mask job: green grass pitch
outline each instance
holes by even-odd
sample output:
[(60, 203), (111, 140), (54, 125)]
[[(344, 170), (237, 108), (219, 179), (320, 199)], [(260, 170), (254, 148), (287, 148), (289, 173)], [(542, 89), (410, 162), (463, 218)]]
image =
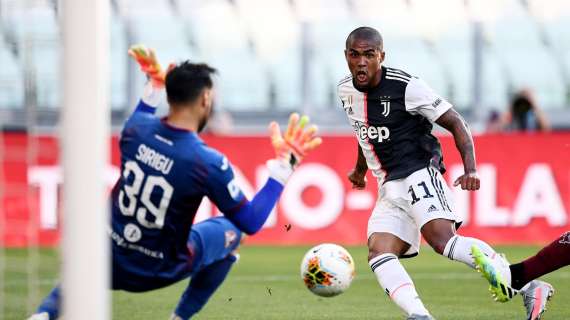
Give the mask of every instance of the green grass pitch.
[[(322, 298), (312, 295), (303, 285), (299, 275), (299, 263), (308, 247), (269, 247), (245, 245), (241, 250), (241, 259), (231, 272), (227, 280), (195, 319), (404, 319), (399, 310), (380, 289), (367, 264), (365, 247), (347, 247), (356, 261), (357, 275), (350, 289), (342, 295), (332, 298)], [(487, 284), (476, 272), (457, 262), (451, 262), (437, 255), (429, 248), (423, 247), (420, 256), (403, 262), (411, 275), (425, 304), (437, 319), (526, 319), (521, 297), (517, 297), (511, 302), (503, 304), (493, 302), (487, 290)], [(6, 250), (6, 268), (3, 286), (5, 295), (3, 320), (23, 320), (57, 280), (58, 256), (55, 250), (41, 250), (38, 263), (40, 288), (38, 297), (28, 291), (29, 269), (27, 252), (22, 250)], [(149, 293), (136, 294), (113, 292), (113, 319), (131, 319), (144, 320), (167, 319), (186, 285), (185, 281), (173, 286)], [(544, 319), (570, 319), (570, 268), (565, 268), (543, 278), (554, 285), (556, 292)], [(498, 249), (506, 253), (511, 261), (517, 261), (536, 252), (537, 247), (502, 247)]]

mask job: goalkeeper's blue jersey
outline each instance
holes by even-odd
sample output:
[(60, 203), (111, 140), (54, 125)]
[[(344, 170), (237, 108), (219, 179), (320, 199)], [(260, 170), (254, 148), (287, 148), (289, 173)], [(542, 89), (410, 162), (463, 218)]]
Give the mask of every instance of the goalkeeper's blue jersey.
[(217, 151), (209, 147), (193, 132), (172, 127), (149, 112), (135, 111), (124, 126), (120, 139), (121, 163), (121, 175), (112, 192), (112, 219), (111, 234), (113, 246), (113, 272), (120, 272), (126, 276), (134, 276), (141, 279), (152, 279), (155, 283), (149, 284), (149, 288), (166, 285), (185, 277), (191, 272), (193, 255), (187, 246), (189, 234), (198, 208), (205, 195), (223, 212), (229, 214), (239, 209), (243, 203), (247, 201), (241, 190), (235, 183), (233, 171), (226, 157)]

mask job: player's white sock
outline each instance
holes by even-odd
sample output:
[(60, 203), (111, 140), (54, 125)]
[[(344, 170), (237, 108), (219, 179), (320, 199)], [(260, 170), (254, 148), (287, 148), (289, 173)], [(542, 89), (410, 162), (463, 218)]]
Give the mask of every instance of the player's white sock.
[(410, 277), (397, 258), (395, 254), (382, 254), (370, 260), (369, 264), (376, 276), (379, 283), (391, 299), (408, 315), (414, 314), (421, 315), (429, 315), (428, 311), (423, 304), (416, 291), (413, 283)]
[(475, 245), (480, 248), (483, 253), (490, 257), (494, 257), (497, 253), (486, 243), (478, 239), (456, 235), (450, 239), (446, 245), (443, 254), (445, 256), (452, 260), (459, 261), (464, 263), (470, 267), (475, 268), (473, 257), (471, 255), (471, 247)]

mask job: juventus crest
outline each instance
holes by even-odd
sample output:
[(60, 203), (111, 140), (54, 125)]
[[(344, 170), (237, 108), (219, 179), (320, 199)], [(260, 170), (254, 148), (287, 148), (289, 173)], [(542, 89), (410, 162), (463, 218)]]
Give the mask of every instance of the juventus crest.
[(382, 116), (386, 117), (389, 115), (390, 111), (390, 102), (389, 97), (383, 97), (380, 99), (380, 103), (383, 108)]

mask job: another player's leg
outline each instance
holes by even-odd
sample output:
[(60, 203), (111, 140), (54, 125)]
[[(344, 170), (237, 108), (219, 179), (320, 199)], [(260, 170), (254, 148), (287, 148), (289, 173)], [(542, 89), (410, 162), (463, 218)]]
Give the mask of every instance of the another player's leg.
[[(546, 310), (546, 304), (553, 294), (554, 290), (552, 286), (545, 282), (537, 280), (533, 280), (521, 288), (520, 291), (527, 314), (527, 319), (534, 320), (539, 319)], [(506, 280), (502, 278), (498, 279), (493, 276), (497, 273), (494, 261), (482, 253), (477, 247), (473, 247), (472, 250), (477, 267), (487, 279), (493, 288), (495, 283), (506, 290), (516, 292), (516, 290), (511, 288), (510, 285), (511, 279)], [(496, 297), (494, 291), (492, 291), (494, 296)], [(507, 300), (498, 300), (504, 302)]]
[(28, 320), (54, 320), (58, 318), (60, 312), (61, 300), (60, 287), (56, 286), (42, 302), (38, 308), (35, 314), (31, 316)]
[(537, 280), (533, 280), (520, 291), (526, 311), (527, 317), (528, 320), (536, 320), (541, 318), (542, 314), (546, 311), (546, 307), (547, 303), (550, 299), (554, 293), (553, 287), (549, 284), (543, 281)]
[(519, 290), (531, 281), (538, 278), (543, 275), (547, 274), (570, 264), (570, 230), (542, 249), (535, 255), (519, 263), (510, 265), (511, 277), (512, 278), (511, 285), (514, 289)]
[[(549, 284), (543, 281), (535, 280), (539, 277), (554, 271), (562, 267), (570, 265), (570, 231), (566, 233), (542, 249), (535, 255), (519, 263), (510, 265), (511, 278), (509, 283), (513, 289), (520, 290), (526, 310), (528, 319), (540, 319), (541, 315), (546, 311), (546, 305), (548, 301), (554, 293), (553, 287)], [(482, 270), (488, 269), (492, 270), (494, 267), (492, 260), (478, 252), (477, 248), (473, 248), (473, 254), (477, 257), (475, 261), (478, 267)]]
[(189, 239), (188, 244), (195, 256), (192, 275), (189, 285), (183, 294), (171, 319), (180, 320), (187, 320), (200, 311), (217, 289), (224, 281), (232, 266), (237, 260), (237, 256), (235, 252), (239, 245), (242, 232), (227, 219), (222, 217), (218, 217), (204, 221), (193, 226)]
[(369, 253), (369, 264), (379, 283), (388, 295), (409, 317), (408, 319), (432, 319), (419, 297), (412, 280), (400, 262), (398, 257), (404, 254), (410, 248), (409, 244), (392, 234), (382, 232), (371, 234), (368, 241)]

